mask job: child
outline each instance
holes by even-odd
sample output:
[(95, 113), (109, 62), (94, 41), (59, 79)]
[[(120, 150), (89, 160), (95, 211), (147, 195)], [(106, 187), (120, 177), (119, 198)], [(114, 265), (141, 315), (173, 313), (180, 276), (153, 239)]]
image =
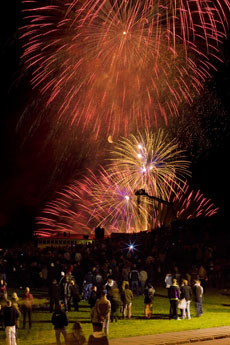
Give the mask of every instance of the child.
[(91, 334), (88, 340), (88, 345), (109, 345), (108, 339), (104, 332), (102, 331), (103, 327), (103, 324), (101, 323), (93, 323), (93, 334)]
[(77, 322), (74, 322), (72, 330), (72, 333), (68, 334), (67, 337), (67, 344), (70, 345), (86, 345), (86, 339), (84, 334), (83, 333), (82, 328), (80, 323), (76, 321)]

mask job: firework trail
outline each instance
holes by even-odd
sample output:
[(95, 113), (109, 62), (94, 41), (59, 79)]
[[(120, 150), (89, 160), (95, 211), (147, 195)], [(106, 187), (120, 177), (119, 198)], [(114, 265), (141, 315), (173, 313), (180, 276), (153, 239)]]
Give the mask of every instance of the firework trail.
[(205, 197), (203, 193), (199, 190), (192, 190), (187, 181), (183, 183), (182, 182), (179, 189), (178, 186), (174, 186), (175, 193), (171, 193), (169, 197), (170, 202), (173, 207), (168, 207), (163, 204), (155, 205), (154, 213), (152, 218), (153, 222), (153, 228), (159, 227), (163, 225), (169, 226), (173, 220), (181, 220), (192, 219), (202, 217), (208, 217), (212, 216), (218, 212), (218, 208), (214, 204), (209, 198)]
[(185, 158), (184, 152), (178, 148), (178, 145), (175, 140), (169, 141), (166, 134), (163, 130), (159, 130), (155, 133), (145, 130), (144, 134), (138, 133), (138, 135), (131, 135), (127, 138), (123, 138), (119, 140), (114, 144), (114, 148), (111, 152), (111, 165), (109, 169), (111, 174), (116, 175), (116, 174), (120, 175), (119, 180), (120, 185), (131, 185), (133, 190), (143, 189), (150, 195), (167, 200), (169, 195), (173, 189), (175, 185), (180, 185), (180, 181), (186, 176), (190, 175), (189, 170), (189, 163)]
[(93, 224), (88, 223), (86, 215), (80, 210), (78, 205), (80, 200), (82, 200), (85, 198), (84, 187), (82, 189), (82, 185), (80, 181), (75, 181), (68, 186), (67, 186), (57, 193), (57, 196), (55, 200), (46, 204), (41, 213), (41, 216), (37, 217), (36, 222), (37, 226), (36, 235), (43, 236), (49, 236), (55, 234), (67, 232), (71, 234), (90, 234), (93, 228)]
[(106, 227), (106, 233), (109, 234), (110, 230), (124, 232), (134, 232), (141, 230), (143, 215), (146, 215), (146, 209), (141, 205), (137, 205), (137, 198), (130, 186), (123, 187), (119, 186), (118, 182), (107, 172), (102, 167), (97, 175), (89, 170), (88, 175), (82, 181), (75, 181), (69, 186), (58, 193), (58, 198), (52, 202), (48, 203), (44, 208), (41, 216), (37, 218), (37, 225), (38, 229), (35, 233), (41, 235), (48, 234), (50, 235), (59, 232), (66, 232), (82, 234), (88, 234), (92, 232), (95, 227), (100, 226)]
[(167, 123), (168, 117), (178, 114), (178, 107), (181, 102), (191, 102), (194, 93), (198, 91), (213, 68), (211, 60), (218, 58), (219, 45), (226, 36), (227, 19), (229, 14), (229, 0), (216, 1), (206, 0), (98, 0), (59, 0), (50, 2), (26, 0), (26, 24), (22, 31), (21, 37), (24, 43), (24, 53), (22, 57), (27, 67), (33, 70), (32, 87), (39, 87), (48, 107), (52, 104), (52, 112), (57, 113), (58, 117), (82, 129), (89, 128), (98, 136), (103, 131), (113, 136), (120, 133), (127, 134), (130, 130), (138, 128), (156, 126), (163, 121)]

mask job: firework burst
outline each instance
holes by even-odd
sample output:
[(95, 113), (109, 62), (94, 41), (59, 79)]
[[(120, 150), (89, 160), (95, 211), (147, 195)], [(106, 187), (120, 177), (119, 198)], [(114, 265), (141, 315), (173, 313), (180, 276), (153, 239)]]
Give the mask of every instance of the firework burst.
[(23, 56), (26, 66), (33, 69), (32, 86), (40, 88), (48, 107), (52, 102), (52, 111), (58, 113), (58, 117), (84, 129), (89, 126), (97, 136), (106, 125), (107, 134), (127, 134), (129, 130), (144, 127), (156, 126), (163, 119), (167, 124), (167, 117), (178, 113), (178, 106), (182, 101), (191, 102), (193, 93), (198, 91), (212, 68), (210, 57), (217, 57), (219, 44), (225, 36), (229, 0), (218, 1), (204, 0), (142, 0), (90, 0), (54, 1), (50, 4), (31, 0), (23, 2), (29, 7), (26, 19), (30, 21), (23, 29), (22, 36), (25, 50)]
[(87, 191), (88, 197), (91, 200), (89, 204), (81, 203), (81, 206), (87, 214), (97, 222), (97, 226), (102, 226), (107, 229), (114, 229), (112, 231), (135, 232), (143, 230), (143, 221), (146, 217), (147, 211), (145, 206), (137, 204), (137, 198), (133, 189), (132, 186), (127, 183), (125, 186), (120, 184), (119, 181), (123, 179), (122, 173), (116, 176), (101, 168), (97, 175), (91, 172), (89, 176), (84, 181), (84, 187)]
[(121, 138), (114, 146), (114, 148), (111, 153), (112, 155), (112, 162), (110, 168), (110, 173), (116, 176), (116, 174), (121, 174), (119, 181), (120, 185), (131, 185), (133, 190), (143, 189), (151, 195), (159, 198), (168, 199), (169, 194), (174, 190), (174, 186), (179, 184), (179, 183), (184, 176), (189, 175), (189, 162), (185, 159), (183, 151), (178, 148), (178, 145), (175, 140), (169, 141), (163, 130), (158, 130), (157, 132), (153, 133), (146, 130), (143, 136), (140, 132), (137, 136), (132, 135), (128, 138)]

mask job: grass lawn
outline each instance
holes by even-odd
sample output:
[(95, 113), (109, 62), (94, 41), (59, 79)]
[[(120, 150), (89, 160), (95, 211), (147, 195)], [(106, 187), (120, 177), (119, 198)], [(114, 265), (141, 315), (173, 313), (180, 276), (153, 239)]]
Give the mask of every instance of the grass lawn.
[[(191, 312), (192, 320), (187, 319), (179, 321), (168, 319), (169, 305), (169, 301), (166, 295), (166, 290), (163, 288), (157, 288), (153, 308), (153, 318), (149, 320), (144, 319), (144, 311), (143, 296), (136, 297), (133, 303), (133, 318), (130, 320), (119, 320), (118, 323), (110, 323), (109, 334), (109, 338), (116, 338), (161, 333), (216, 327), (229, 325), (230, 296), (222, 291), (213, 289), (206, 292), (203, 299), (204, 316), (197, 318), (195, 316), (194, 302), (191, 303)], [(31, 330), (27, 329), (19, 329), (17, 345), (46, 345), (55, 343), (55, 339), (53, 327), (50, 321), (52, 314), (47, 311), (48, 300), (43, 298), (35, 298), (35, 309), (32, 316), (33, 323)], [(68, 331), (71, 332), (73, 322), (77, 320), (82, 323), (83, 330), (87, 338), (92, 331), (92, 326), (89, 319), (90, 309), (87, 302), (80, 302), (80, 312), (68, 312), (69, 322)], [(0, 344), (4, 343), (5, 334), (3, 330), (0, 331)]]

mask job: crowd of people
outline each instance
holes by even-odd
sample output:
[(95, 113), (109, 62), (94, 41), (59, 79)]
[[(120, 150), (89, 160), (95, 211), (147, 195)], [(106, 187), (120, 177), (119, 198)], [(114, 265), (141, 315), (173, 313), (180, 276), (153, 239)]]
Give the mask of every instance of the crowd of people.
[[(1, 251), (0, 260), (0, 299), (5, 301), (5, 307), (1, 309), (2, 321), (7, 329), (7, 317), (10, 308), (15, 308), (15, 329), (22, 313), (24, 328), (28, 317), (28, 326), (32, 327), (31, 314), (33, 303), (33, 298), (28, 287), (41, 289), (47, 291), (49, 300), (49, 310), (52, 315), (52, 322), (54, 326), (57, 341), (59, 345), (61, 335), (68, 341), (66, 330), (68, 323), (67, 313), (73, 309), (78, 312), (80, 300), (87, 301), (90, 307), (90, 315), (94, 332), (89, 343), (95, 344), (100, 341), (108, 344), (109, 322), (117, 322), (120, 317), (130, 319), (132, 315), (132, 304), (135, 296), (140, 295), (144, 296), (144, 314), (147, 319), (151, 318), (155, 292), (155, 288), (159, 286), (165, 286), (168, 291), (170, 309), (168, 318), (177, 319), (190, 318), (190, 300), (194, 299), (197, 316), (201, 316), (203, 312), (202, 305), (202, 297), (204, 290), (210, 287), (221, 288), (222, 281), (229, 284), (229, 264), (225, 258), (218, 255), (218, 249), (215, 244), (208, 241), (204, 243), (192, 241), (188, 244), (175, 236), (171, 233), (154, 231), (150, 233), (145, 233), (128, 238), (124, 237), (110, 238), (93, 242), (92, 244), (67, 247), (38, 248), (32, 245), (22, 248), (10, 248)], [(25, 290), (20, 308), (17, 304), (17, 294), (8, 297), (7, 286), (21, 291)], [(81, 326), (75, 322), (71, 338), (81, 331)], [(177, 311), (181, 310), (180, 316)]]

